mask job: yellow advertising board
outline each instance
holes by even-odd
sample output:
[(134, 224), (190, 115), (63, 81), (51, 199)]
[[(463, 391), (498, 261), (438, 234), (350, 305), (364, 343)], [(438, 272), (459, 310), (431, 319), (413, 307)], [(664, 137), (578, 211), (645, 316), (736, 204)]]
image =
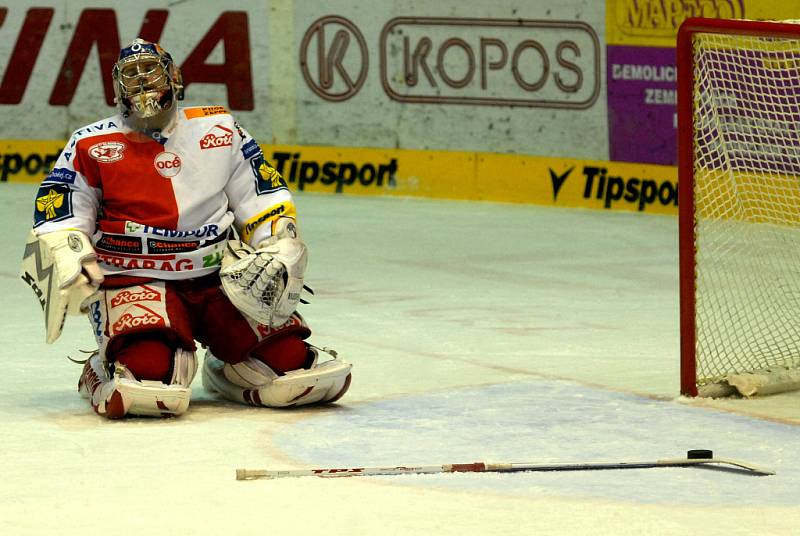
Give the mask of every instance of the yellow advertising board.
[(650, 46), (657, 47), (674, 47), (678, 28), (685, 19), (691, 17), (724, 18), (771, 20), (797, 19), (800, 12), (800, 0), (607, 0), (606, 15), (606, 41), (608, 45)]
[(17, 140), (0, 140), (0, 181), (31, 182), (38, 183), (49, 172), (65, 144), (65, 141)]
[(565, 207), (632, 211), (663, 214), (677, 214), (677, 168), (672, 166), (580, 160), (561, 158), (490, 154), (481, 154), (478, 158), (477, 181), (477, 198), (494, 201), (516, 202)]
[(636, 211), (677, 215), (677, 168), (670, 166), (608, 162), (506, 154), (464, 152), (284, 146), (264, 146), (265, 156), (283, 176), (292, 190), (299, 191), (420, 197), (444, 199), (479, 200), (570, 207)]
[[(397, 196), (463, 200), (480, 200), (554, 206), (669, 214), (677, 214), (677, 169), (672, 166), (581, 160), (576, 159), (490, 153), (303, 146), (262, 145), (265, 157), (284, 178), (292, 191), (361, 195)], [(39, 183), (55, 161), (63, 141), (0, 141), (0, 166), (3, 181)]]

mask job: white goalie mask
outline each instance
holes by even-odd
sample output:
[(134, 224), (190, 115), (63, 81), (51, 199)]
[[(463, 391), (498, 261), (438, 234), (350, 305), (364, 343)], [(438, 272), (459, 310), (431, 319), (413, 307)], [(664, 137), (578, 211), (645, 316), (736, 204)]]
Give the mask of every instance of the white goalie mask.
[(129, 46), (122, 49), (112, 71), (112, 76), (116, 101), (122, 115), (137, 130), (151, 130), (164, 128), (175, 114), (177, 101), (183, 99), (183, 87), (180, 71), (173, 61), (171, 55), (159, 45), (137, 38)]

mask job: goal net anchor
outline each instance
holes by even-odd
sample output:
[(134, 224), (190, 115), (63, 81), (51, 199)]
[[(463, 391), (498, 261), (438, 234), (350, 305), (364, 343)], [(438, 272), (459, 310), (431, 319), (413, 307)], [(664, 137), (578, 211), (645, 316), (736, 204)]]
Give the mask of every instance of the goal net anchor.
[(733, 396), (741, 396), (747, 398), (781, 393), (800, 389), (800, 369), (788, 367), (775, 366), (766, 369), (734, 374), (730, 374), (718, 382), (706, 384), (698, 388), (698, 394), (703, 397), (718, 398)]
[(555, 472), (605, 470), (640, 469), (676, 467), (697, 467), (721, 470), (757, 476), (775, 475), (774, 471), (758, 467), (749, 463), (730, 459), (714, 458), (711, 450), (698, 449), (688, 451), (686, 458), (661, 460), (649, 462), (611, 462), (560, 463), (544, 464), (510, 463), (489, 463), (479, 462), (463, 464), (426, 465), (418, 466), (327, 468), (276, 470), (236, 469), (236, 480), (275, 479), (279, 478), (312, 476), (325, 478), (367, 476), (376, 476), (453, 473), (470, 473)]

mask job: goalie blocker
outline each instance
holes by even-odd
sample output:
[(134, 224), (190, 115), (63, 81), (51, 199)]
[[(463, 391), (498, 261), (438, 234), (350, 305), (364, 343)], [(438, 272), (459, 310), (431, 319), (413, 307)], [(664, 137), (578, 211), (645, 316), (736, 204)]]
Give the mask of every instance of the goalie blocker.
[(86, 312), (86, 305), (97, 291), (104, 278), (96, 260), (96, 254), (88, 236), (83, 232), (76, 230), (58, 231), (38, 236), (32, 229), (27, 238), (20, 274), (21, 279), (32, 288), (44, 312), (45, 317), (46, 343), (52, 343), (60, 336), (67, 314), (78, 315)]

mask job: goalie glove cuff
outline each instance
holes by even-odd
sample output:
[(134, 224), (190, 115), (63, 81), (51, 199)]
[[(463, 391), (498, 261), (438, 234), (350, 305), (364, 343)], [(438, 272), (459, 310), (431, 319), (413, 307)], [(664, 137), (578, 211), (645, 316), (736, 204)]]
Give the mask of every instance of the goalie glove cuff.
[[(96, 254), (89, 238), (85, 233), (77, 230), (68, 230), (66, 231), (58, 231), (42, 235), (38, 237), (42, 249), (45, 249), (54, 266), (57, 277), (56, 282), (60, 289), (64, 289), (78, 282), (98, 286), (104, 279), (96, 260)], [(81, 274), (86, 279), (80, 280)]]

